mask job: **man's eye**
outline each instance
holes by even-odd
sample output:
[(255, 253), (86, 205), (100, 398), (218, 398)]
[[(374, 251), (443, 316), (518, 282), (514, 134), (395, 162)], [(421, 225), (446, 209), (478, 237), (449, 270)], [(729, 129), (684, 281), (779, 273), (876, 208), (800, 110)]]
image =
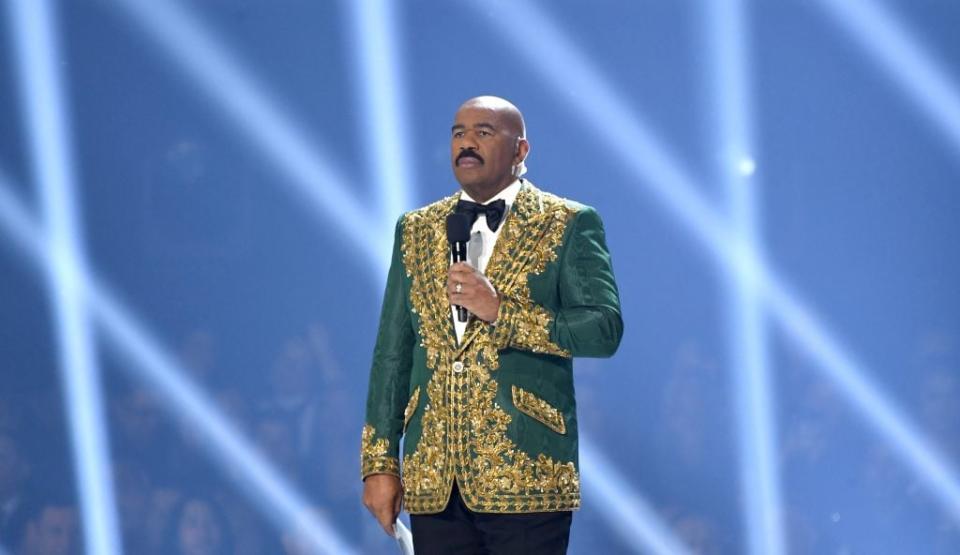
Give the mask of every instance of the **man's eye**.
[(481, 136), (486, 136), (490, 135), (490, 132), (486, 130), (481, 130), (477, 133)]
[(459, 131), (457, 132), (456, 132), (452, 135), (456, 138), (462, 138), (463, 136), (463, 132)]

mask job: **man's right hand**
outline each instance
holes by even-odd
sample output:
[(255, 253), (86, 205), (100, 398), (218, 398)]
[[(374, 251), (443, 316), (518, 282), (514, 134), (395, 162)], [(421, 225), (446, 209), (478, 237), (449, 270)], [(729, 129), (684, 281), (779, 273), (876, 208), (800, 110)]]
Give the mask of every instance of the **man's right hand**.
[(395, 533), (394, 526), (401, 509), (403, 489), (399, 478), (389, 474), (374, 474), (367, 477), (364, 481), (363, 503), (366, 507), (377, 519), (387, 534), (392, 537)]

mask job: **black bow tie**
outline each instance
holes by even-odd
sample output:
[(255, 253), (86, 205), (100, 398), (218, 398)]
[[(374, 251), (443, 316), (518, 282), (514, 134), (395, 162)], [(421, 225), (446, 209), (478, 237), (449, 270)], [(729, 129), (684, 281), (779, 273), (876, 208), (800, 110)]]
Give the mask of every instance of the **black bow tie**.
[(455, 211), (459, 213), (468, 215), (472, 226), (476, 221), (480, 214), (485, 214), (487, 225), (492, 232), (496, 232), (503, 219), (506, 208), (506, 204), (505, 200), (501, 199), (484, 205), (464, 200), (458, 200)]

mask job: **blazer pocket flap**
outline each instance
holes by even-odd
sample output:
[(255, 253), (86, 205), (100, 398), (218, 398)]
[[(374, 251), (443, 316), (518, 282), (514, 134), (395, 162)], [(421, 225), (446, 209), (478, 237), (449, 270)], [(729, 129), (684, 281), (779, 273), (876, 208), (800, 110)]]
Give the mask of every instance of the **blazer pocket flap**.
[(404, 420), (403, 429), (406, 430), (408, 424), (416, 410), (418, 404), (420, 392), (420, 387), (418, 386), (412, 394), (404, 411)]
[(562, 434), (566, 433), (565, 421), (562, 413), (557, 409), (544, 400), (531, 393), (513, 384), (512, 389), (512, 398), (514, 406), (517, 410), (538, 421), (557, 433)]

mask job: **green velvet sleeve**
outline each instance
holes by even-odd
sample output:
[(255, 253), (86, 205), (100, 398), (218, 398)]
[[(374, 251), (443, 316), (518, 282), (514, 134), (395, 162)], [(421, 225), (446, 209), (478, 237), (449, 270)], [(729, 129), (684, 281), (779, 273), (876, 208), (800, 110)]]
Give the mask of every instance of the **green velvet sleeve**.
[(392, 259), (387, 281), (369, 381), (365, 424), (362, 435), (361, 460), (362, 477), (377, 473), (400, 474), (399, 463), (399, 444), (403, 428), (403, 412), (409, 397), (409, 384), (415, 338), (411, 320), (411, 312), (407, 303), (405, 270), (402, 255), (402, 217), (396, 227)]
[(584, 206), (569, 225), (565, 242), (560, 254), (558, 283), (560, 306), (554, 311), (525, 299), (502, 297), (497, 323), (498, 335), (504, 339), (503, 346), (563, 356), (602, 357), (612, 356), (618, 347), (623, 334), (623, 325), (618, 291), (601, 219), (594, 209)]

